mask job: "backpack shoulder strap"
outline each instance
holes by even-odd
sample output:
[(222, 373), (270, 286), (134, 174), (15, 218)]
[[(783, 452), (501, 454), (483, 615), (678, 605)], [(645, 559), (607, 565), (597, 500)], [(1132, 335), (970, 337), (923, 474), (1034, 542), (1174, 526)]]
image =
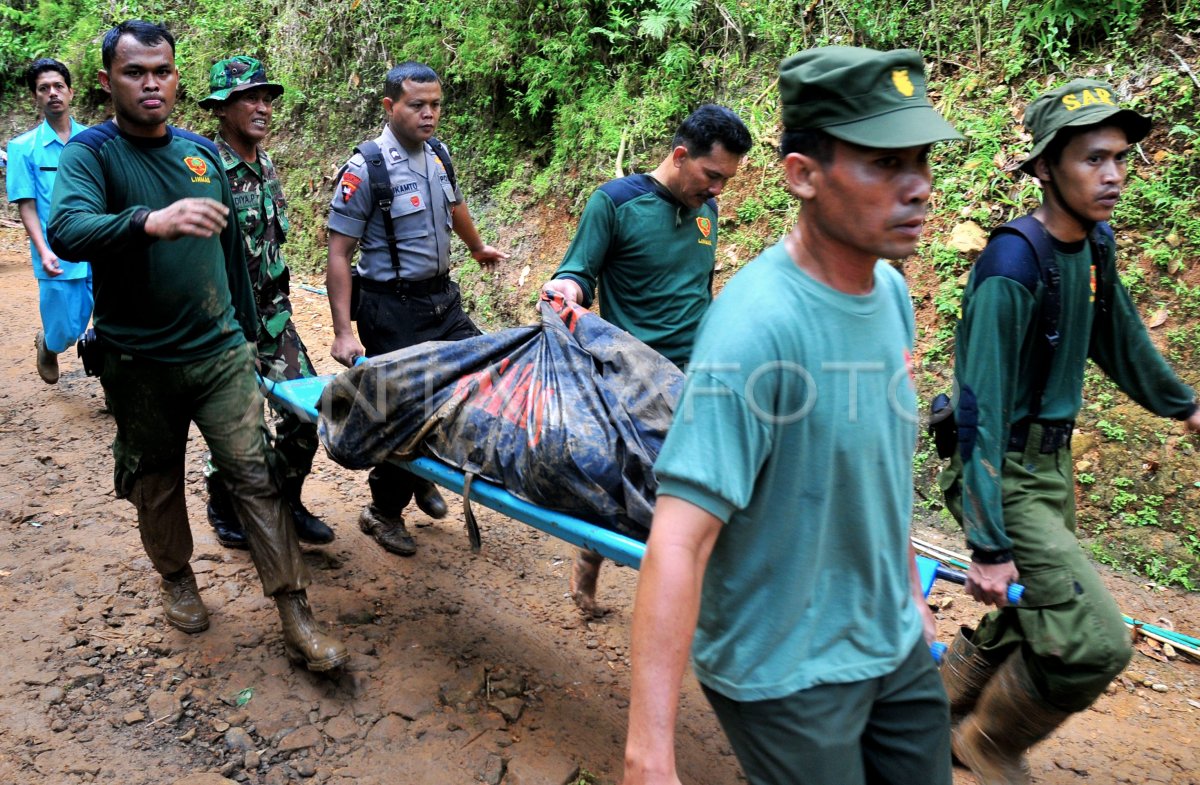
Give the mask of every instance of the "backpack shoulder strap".
[(1053, 239), (1043, 225), (1031, 215), (1027, 214), (998, 227), (993, 231), (992, 236), (1002, 233), (1013, 233), (1023, 237), (1033, 250), (1039, 269), (1039, 276), (1044, 284), (1044, 295), (1038, 311), (1037, 322), (1041, 340), (1036, 363), (1030, 417), (1036, 419), (1040, 411), (1043, 397), (1055, 353), (1062, 338), (1058, 328), (1061, 309), (1061, 274), (1056, 261)]
[(457, 190), (457, 180), (455, 172), (448, 149), (440, 140), (435, 137), (430, 137), (429, 143), (433, 151), (444, 167), (450, 182), (452, 190)]
[(1092, 246), (1092, 262), (1095, 285), (1095, 303), (1098, 318), (1107, 314), (1112, 304), (1113, 290), (1113, 281), (1105, 273), (1105, 268), (1110, 255), (1115, 252), (1115, 236), (1111, 225), (1103, 221), (1097, 223), (1093, 229), (1090, 239)]
[(368, 140), (356, 146), (355, 151), (364, 157), (367, 167), (369, 184), (373, 202), (379, 209), (383, 220), (389, 253), (395, 277), (400, 279), (400, 260), (396, 244), (394, 223), (391, 214), (393, 195), (391, 183), (380, 147), (374, 140)]

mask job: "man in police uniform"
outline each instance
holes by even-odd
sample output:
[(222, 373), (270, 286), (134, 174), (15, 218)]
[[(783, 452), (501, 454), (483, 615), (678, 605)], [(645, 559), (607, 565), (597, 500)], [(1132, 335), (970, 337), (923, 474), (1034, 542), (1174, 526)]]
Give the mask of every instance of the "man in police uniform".
[[(679, 126), (672, 141), (672, 150), (652, 172), (633, 174), (604, 184), (591, 195), (564, 259), (544, 289), (590, 307), (599, 285), (601, 293), (600, 316), (627, 331), (683, 369), (690, 357), (695, 336), (712, 297), (718, 227), (717, 198), (753, 142), (742, 120), (727, 108), (708, 103), (691, 113)], [(596, 553), (581, 549), (572, 568), (570, 596), (585, 613), (596, 614), (596, 584), (603, 559)]]
[(93, 308), (92, 275), (89, 263), (60, 260), (49, 247), (45, 231), (49, 218), (51, 197), (61, 153), (67, 141), (86, 128), (70, 117), (70, 106), (73, 95), (70, 72), (65, 65), (55, 59), (43, 58), (32, 63), (26, 72), (26, 81), (43, 121), (35, 128), (13, 139), (8, 146), (7, 199), (17, 205), (20, 218), (29, 238), (34, 273), (39, 285), (39, 305), (42, 327), (35, 336), (37, 368), (40, 377), (48, 384), (55, 384), (59, 379), (58, 355), (76, 341), (86, 328)]
[[(442, 87), (438, 75), (427, 65), (409, 61), (389, 71), (382, 103), (388, 122), (376, 140), (391, 185), (390, 232), (371, 192), (368, 164), (359, 152), (346, 164), (336, 186), (328, 222), (330, 231), (327, 286), (335, 336), (330, 353), (341, 363), (350, 367), (359, 356), (374, 356), (432, 340), (458, 340), (481, 334), (463, 311), (458, 286), (449, 278), (450, 230), (465, 242), (473, 258), (487, 270), (509, 256), (482, 241), (459, 190), (447, 172), (444, 146), (437, 151), (431, 144), (442, 109)], [(372, 501), (359, 518), (360, 528), (393, 554), (414, 555), (416, 547), (404, 524), (403, 509), (414, 496), (420, 509), (435, 519), (447, 514), (444, 500), (433, 485), (389, 464), (376, 467), (369, 476)], [(355, 312), (351, 312), (351, 255), (361, 245), (357, 274), (361, 292)], [(353, 331), (352, 320), (358, 321), (358, 339)]]
[[(1070, 438), (1081, 401), (1085, 362), (1090, 358), (1133, 399), (1156, 414), (1184, 421), (1189, 431), (1200, 431), (1200, 415), (1192, 391), (1174, 375), (1154, 346), (1115, 267), (1115, 243), (1107, 225), (1126, 180), (1129, 146), (1146, 137), (1151, 120), (1119, 105), (1115, 89), (1101, 81), (1076, 80), (1038, 97), (1026, 110), (1024, 122), (1034, 144), (1021, 169), (1040, 180), (1044, 194), (1030, 227), (1048, 248), (1040, 262), (1032, 243), (1016, 233), (996, 233), (974, 266), (965, 293), (956, 346), (959, 451), (941, 479), (949, 507), (963, 525), (972, 556), (966, 588), (978, 600), (1004, 607), (1007, 584), (1019, 580), (1026, 587), (1020, 605), (988, 613), (974, 631), (962, 628), (941, 667), (954, 721), (953, 750), (984, 785), (1029, 782), (1024, 753), (1073, 713), (1086, 709), (1127, 664), (1132, 652), (1121, 613), (1074, 536), (1074, 482)], [(1056, 309), (1054, 328), (1047, 327), (1046, 309)]]
[[(210, 70), (210, 93), (199, 104), (212, 110), (219, 119), (219, 130), (214, 139), (232, 191), (257, 308), (258, 369), (269, 380), (280, 381), (317, 376), (291, 317), (292, 307), (289, 298), (290, 273), (280, 248), (288, 232), (287, 205), (276, 169), (261, 143), (269, 132), (274, 100), (284, 91), (282, 85), (268, 81), (263, 65), (255, 58), (239, 56), (216, 62)], [(334, 533), (324, 522), (310, 513), (301, 500), (302, 486), (311, 469), (318, 444), (316, 424), (304, 422), (287, 408), (272, 406), (277, 419), (274, 447), (279, 459), (283, 494), (291, 510), (298, 538), (305, 543), (324, 544), (334, 540)], [(205, 468), (208, 495), (207, 516), (222, 545), (233, 548), (247, 548), (244, 531), (233, 510), (227, 492), (210, 461)]]

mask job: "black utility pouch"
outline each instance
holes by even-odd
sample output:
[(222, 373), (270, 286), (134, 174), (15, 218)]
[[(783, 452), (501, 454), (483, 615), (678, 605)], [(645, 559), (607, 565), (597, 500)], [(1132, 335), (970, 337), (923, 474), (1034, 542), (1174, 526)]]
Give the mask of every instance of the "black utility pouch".
[(80, 359), (87, 376), (96, 377), (100, 376), (103, 370), (104, 362), (104, 347), (101, 340), (93, 328), (89, 328), (79, 340), (76, 347)]
[(936, 396), (931, 402), (928, 431), (933, 439), (938, 456), (944, 460), (953, 457), (958, 445), (958, 431), (953, 404), (949, 395), (943, 393)]

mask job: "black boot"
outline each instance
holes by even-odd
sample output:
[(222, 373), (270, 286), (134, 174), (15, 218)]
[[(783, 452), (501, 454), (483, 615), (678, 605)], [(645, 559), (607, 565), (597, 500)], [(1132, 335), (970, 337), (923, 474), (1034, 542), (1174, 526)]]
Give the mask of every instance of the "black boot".
[(433, 519), (442, 519), (448, 514), (447, 506), (436, 485), (421, 478), (417, 478), (414, 497), (417, 507)]
[(296, 534), (300, 541), (311, 544), (326, 544), (332, 542), (335, 538), (334, 532), (320, 519), (307, 510), (301, 499), (301, 494), (304, 481), (304, 477), (296, 477), (283, 480), (283, 495), (292, 513)]
[(206, 476), (206, 485), (209, 497), (206, 510), (209, 523), (215, 531), (218, 542), (225, 547), (236, 549), (247, 549), (248, 545), (242, 525), (238, 520), (232, 506), (228, 492), (218, 475)]

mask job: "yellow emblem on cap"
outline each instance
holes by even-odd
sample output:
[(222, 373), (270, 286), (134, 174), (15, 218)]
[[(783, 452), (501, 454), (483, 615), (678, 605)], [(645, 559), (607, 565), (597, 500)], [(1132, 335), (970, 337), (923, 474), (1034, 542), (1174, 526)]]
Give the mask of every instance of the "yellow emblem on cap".
[(915, 91), (914, 86), (909, 77), (908, 68), (906, 68), (892, 70), (892, 80), (897, 90), (906, 97), (912, 97)]

